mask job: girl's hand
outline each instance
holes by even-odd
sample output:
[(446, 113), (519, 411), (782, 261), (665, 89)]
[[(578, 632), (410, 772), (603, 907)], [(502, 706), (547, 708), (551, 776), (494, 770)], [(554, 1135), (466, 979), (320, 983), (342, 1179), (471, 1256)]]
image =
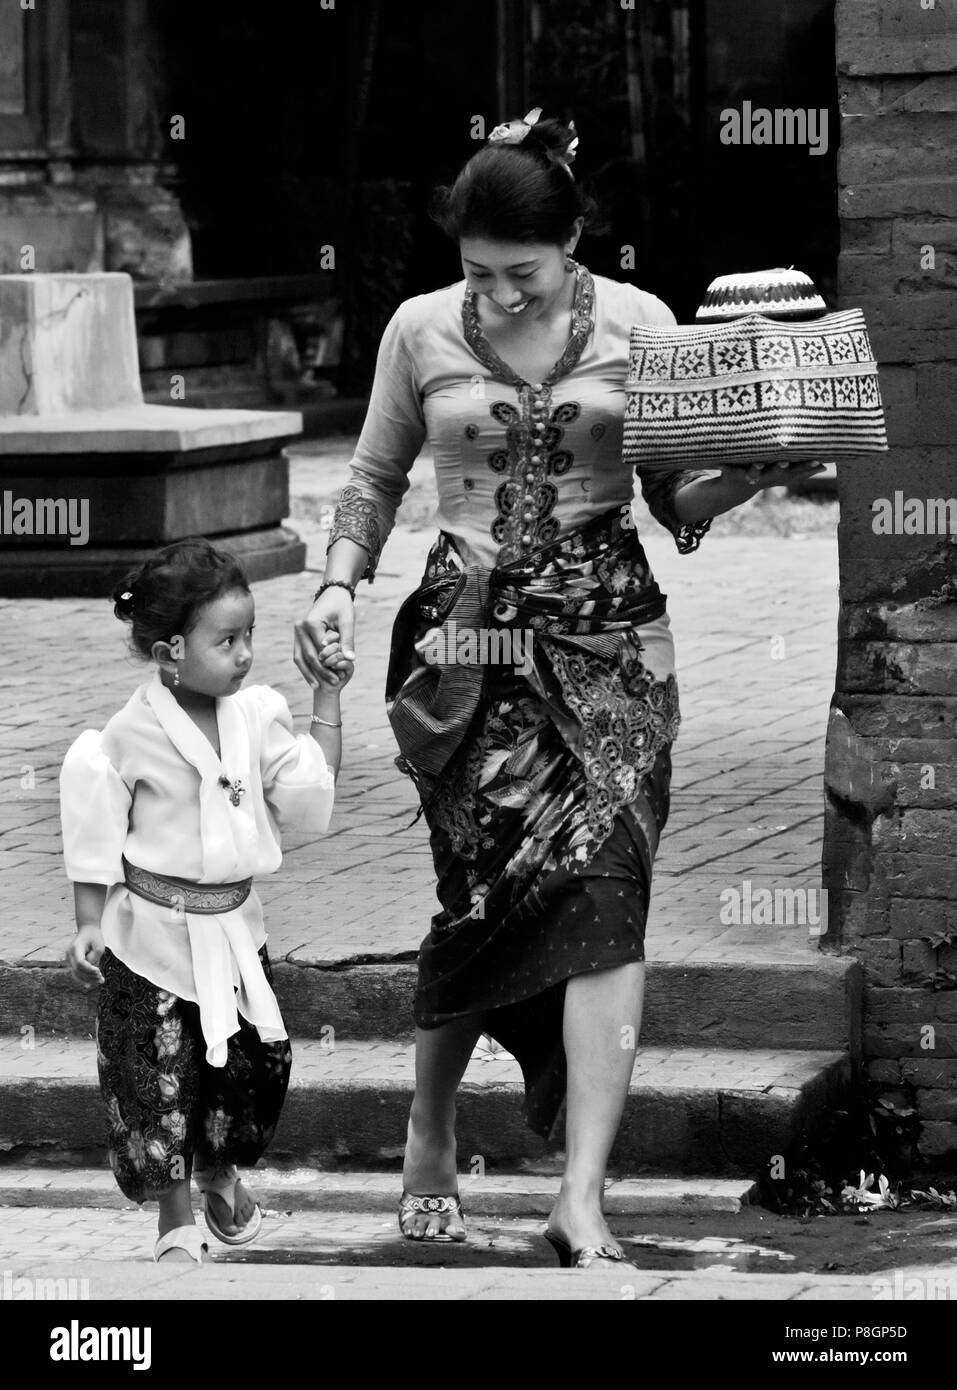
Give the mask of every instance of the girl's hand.
[(94, 985), (103, 983), (103, 976), (97, 967), (105, 948), (102, 933), (99, 926), (88, 925), (79, 928), (74, 939), (66, 953), (65, 961), (74, 980), (88, 989)]
[(323, 662), (324, 639), (332, 634), (341, 646), (341, 655), (347, 664), (355, 659), (354, 642), (355, 615), (353, 601), (346, 589), (336, 586), (325, 591), (315, 602), (308, 616), (295, 625), (294, 661), (297, 668), (314, 691), (322, 685), (331, 689), (340, 688), (344, 682), (338, 679), (338, 669)]
[(345, 657), (337, 634), (327, 632), (322, 644), (320, 658), (322, 664), (336, 679), (337, 688), (342, 688), (352, 678), (355, 668), (354, 662)]

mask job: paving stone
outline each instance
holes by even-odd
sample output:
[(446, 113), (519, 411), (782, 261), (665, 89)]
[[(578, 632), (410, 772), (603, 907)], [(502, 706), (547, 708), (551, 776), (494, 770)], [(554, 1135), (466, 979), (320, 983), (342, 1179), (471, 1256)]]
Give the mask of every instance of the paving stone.
[[(684, 1300), (875, 1301), (874, 1274), (834, 1276), (796, 1272), (737, 1272), (718, 1266), (681, 1270), (596, 1268), (580, 1271), (559, 1271), (541, 1236), (541, 1222), (471, 1221), (471, 1239), (464, 1245), (424, 1245), (399, 1239), (393, 1216), (377, 1213), (268, 1215), (261, 1239), (252, 1246), (232, 1250), (210, 1240), (212, 1260), (199, 1269), (153, 1264), (154, 1211), (68, 1213), (56, 1210), (5, 1208), (0, 1233), (0, 1267), (14, 1278), (75, 1280), (75, 1296), (83, 1299), (181, 1299), (304, 1300), (613, 1299), (617, 1301)], [(618, 1236), (627, 1252), (641, 1262), (642, 1247), (618, 1222)], [(935, 1279), (957, 1278), (957, 1265), (927, 1272)], [(704, 1247), (698, 1258), (710, 1258)]]
[[(822, 766), (837, 622), (837, 537), (784, 542), (773, 536), (724, 536), (720, 517), (696, 556), (679, 557), (671, 538), (642, 514), (641, 537), (672, 614), (684, 721), (674, 755), (671, 816), (659, 851), (647, 937), (649, 962), (707, 970), (728, 964), (810, 971), (822, 964), (817, 941), (796, 928), (722, 924), (719, 894), (748, 880), (756, 887), (819, 887), (823, 805)], [(419, 577), (433, 534), (434, 489), (427, 459), (422, 459), (373, 586), (360, 587), (357, 675), (344, 696), (344, 767), (329, 837), (288, 836), (283, 869), (256, 885), (265, 905), (272, 958), (294, 966), (411, 960), (437, 909), (425, 821), (412, 822), (418, 806), (413, 785), (394, 768), (395, 748), (382, 697), (392, 621), (399, 603)], [(60, 860), (57, 777), (66, 748), (84, 727), (101, 727), (146, 673), (124, 650), (125, 635), (106, 601), (62, 599), (3, 602), (0, 607), (9, 659), (0, 667), (0, 859), (4, 885), (0, 929), (0, 961), (40, 968), (50, 982), (72, 933), (72, 894)], [(350, 441), (315, 444), (311, 459), (296, 445), (292, 471), (293, 524), (308, 544), (307, 573), (257, 584), (257, 663), (252, 678), (280, 688), (303, 728), (310, 696), (291, 663), (291, 623), (305, 611), (321, 570), (328, 533), (303, 514), (335, 497), (346, 475)], [(645, 1051), (644, 1072), (671, 1080), (655, 1092), (648, 1119), (663, 1144), (704, 1143), (717, 1132), (712, 1095), (736, 1076), (702, 1035), (698, 1058), (667, 1061), (667, 1049)], [(15, 1049), (0, 1048), (9, 1078), (35, 1077), (85, 1124), (89, 1082), (78, 1083), (63, 1055), (21, 1048), (20, 1028), (37, 1024), (4, 1016)], [(402, 1105), (411, 1071), (408, 1052), (400, 1046), (387, 1064), (339, 1055), (341, 1085), (398, 1088)], [(773, 1048), (748, 1073), (763, 1114), (772, 1112), (782, 1093), (800, 1094), (813, 1083), (766, 1071)], [(490, 1087), (494, 1115), (514, 1115), (514, 1075)], [(811, 1054), (841, 1042), (806, 1023), (796, 1042)], [(300, 1043), (297, 1066), (309, 1095), (312, 1060)], [(502, 1061), (485, 1065), (478, 1086), (508, 1072)], [(823, 1071), (836, 1076), (844, 1066), (830, 1050)], [(771, 657), (771, 638), (784, 638), (783, 660)], [(791, 1005), (800, 1016), (802, 995), (795, 990)], [(656, 1007), (649, 989), (650, 1029)]]
[[(720, 517), (696, 556), (679, 556), (670, 537), (652, 522), (640, 534), (668, 602), (677, 651), (684, 721), (674, 753), (673, 807), (658, 859), (648, 938), (649, 959), (749, 959), (756, 937), (769, 958), (807, 959), (817, 947), (784, 928), (721, 929), (715, 910), (715, 888), (732, 887), (740, 871), (756, 868), (767, 844), (775, 847), (763, 873), (769, 882), (783, 882), (789, 870), (819, 886), (823, 801), (821, 773), (828, 704), (832, 688), (837, 608), (837, 537), (782, 542), (777, 536), (722, 536)], [(390, 629), (399, 602), (420, 575), (433, 532), (428, 520), (435, 494), (426, 458), (422, 459), (374, 585), (360, 588), (357, 675), (345, 694), (344, 769), (329, 843), (290, 844), (282, 871), (261, 884), (273, 956), (310, 949), (382, 955), (415, 951), (436, 909), (424, 821), (408, 828), (418, 806), (413, 787), (393, 766), (395, 750), (382, 699)], [(0, 857), (7, 853), (7, 902), (30, 905), (30, 911), (1, 914), (0, 961), (31, 959), (39, 949), (61, 955), (72, 931), (71, 895), (60, 865), (56, 776), (67, 745), (83, 727), (100, 726), (126, 700), (143, 669), (124, 653), (124, 636), (107, 603), (64, 599), (7, 601), (0, 605), (8, 651), (17, 655), (0, 670), (0, 777), (6, 789), (0, 826)], [(309, 546), (306, 573), (257, 584), (257, 662), (253, 678), (281, 688), (299, 717), (308, 710), (308, 693), (291, 664), (291, 623), (306, 609), (329, 534), (295, 513), (334, 499), (345, 477), (350, 441), (296, 449), (292, 470), (293, 518)], [(400, 897), (393, 893), (396, 863), (415, 867)], [(785, 637), (785, 659), (770, 658), (771, 636)], [(772, 836), (748, 828), (771, 823), (790, 827)], [(396, 846), (393, 859), (381, 856), (383, 839)], [(60, 657), (66, 639), (72, 656), (65, 666)], [(356, 893), (355, 869), (361, 869), (363, 894)], [(702, 933), (690, 941), (686, 932), (697, 923)]]

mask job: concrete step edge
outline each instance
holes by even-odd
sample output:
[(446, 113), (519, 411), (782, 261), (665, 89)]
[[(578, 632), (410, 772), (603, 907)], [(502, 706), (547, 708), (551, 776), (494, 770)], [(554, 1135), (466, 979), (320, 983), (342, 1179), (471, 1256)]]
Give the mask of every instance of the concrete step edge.
[[(791, 1073), (711, 1076), (673, 1075), (670, 1086), (661, 1081), (632, 1085), (612, 1155), (613, 1171), (753, 1177), (772, 1154), (787, 1154), (821, 1124), (824, 1115), (839, 1104), (851, 1080), (851, 1062), (847, 1054), (816, 1055)], [(335, 1080), (322, 1076), (291, 1085), (270, 1155), (283, 1166), (310, 1165), (329, 1172), (348, 1164), (356, 1168), (395, 1168), (401, 1161), (413, 1079), (358, 1077)], [(106, 1123), (94, 1074), (79, 1079), (60, 1076), (42, 1082), (16, 1075), (0, 1085), (0, 1148), (14, 1162), (99, 1163), (106, 1141)], [(464, 1082), (458, 1091), (459, 1141), (465, 1167), (470, 1170), (478, 1158), (486, 1171), (547, 1170), (551, 1145), (529, 1128), (524, 1116), (521, 1081)]]
[[(740, 1048), (758, 1046), (797, 1050), (849, 1048), (857, 1055), (860, 1049), (861, 1009), (860, 967), (855, 960), (820, 958), (803, 965), (682, 962), (650, 962), (642, 1042), (653, 1047), (677, 1043)], [(333, 968), (281, 960), (274, 965), (275, 987), (288, 1029), (300, 1037), (326, 1036), (330, 1027), (342, 1038), (412, 1038), (415, 965), (407, 963), (364, 963)], [(0, 966), (0, 1036), (15, 1036), (32, 1027), (38, 1035), (82, 1036), (92, 1031), (97, 997), (78, 990), (63, 970), (36, 963), (23, 966)]]
[[(395, 1212), (402, 1185), (399, 1172), (326, 1172), (309, 1169), (282, 1170), (268, 1167), (251, 1171), (249, 1180), (266, 1211)], [(607, 1215), (622, 1217), (642, 1215), (688, 1215), (738, 1212), (757, 1201), (757, 1186), (750, 1178), (678, 1177), (615, 1179), (606, 1186), (604, 1204)], [(136, 1204), (122, 1196), (109, 1170), (77, 1167), (46, 1169), (40, 1165), (28, 1167), (0, 1167), (0, 1207), (136, 1209)], [(548, 1216), (561, 1182), (557, 1176), (525, 1173), (459, 1177), (459, 1189), (465, 1211), (480, 1216)]]
[[(764, 1093), (805, 1085), (812, 1075), (850, 1061), (848, 1053), (834, 1049), (776, 1049), (700, 1047), (666, 1048), (639, 1046), (630, 1091)], [(366, 1040), (337, 1040), (332, 1048), (313, 1038), (292, 1038), (294, 1061), (290, 1090), (410, 1091), (414, 1082), (412, 1045), (390, 1038)], [(98, 1088), (94, 1039), (70, 1037), (39, 1041), (35, 1047), (20, 1050), (18, 1071), (5, 1068), (0, 1050), (0, 1092), (30, 1086), (54, 1090), (60, 1087)], [(481, 1059), (472, 1057), (460, 1089), (475, 1093), (486, 1090), (521, 1092), (523, 1085), (517, 1062), (508, 1054), (493, 1054)], [(755, 1063), (761, 1058), (767, 1063), (762, 1079), (755, 1081)], [(393, 1064), (399, 1053), (404, 1074), (396, 1075)], [(667, 1065), (677, 1060), (681, 1065), (679, 1074)], [(356, 1072), (350, 1064), (359, 1061), (362, 1070)], [(724, 1063), (720, 1076), (714, 1069)]]

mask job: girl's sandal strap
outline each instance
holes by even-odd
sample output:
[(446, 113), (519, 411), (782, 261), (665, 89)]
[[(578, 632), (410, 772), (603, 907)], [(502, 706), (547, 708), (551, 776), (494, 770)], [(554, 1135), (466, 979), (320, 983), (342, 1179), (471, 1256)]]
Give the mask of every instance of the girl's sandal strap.
[(239, 1173), (234, 1165), (229, 1165), (221, 1169), (193, 1170), (192, 1178), (199, 1192), (213, 1191), (229, 1200), (233, 1193), (236, 1183), (239, 1179)]
[(252, 1216), (246, 1224), (234, 1233), (227, 1233), (220, 1224), (209, 1204), (209, 1194), (215, 1194), (223, 1200), (236, 1220), (236, 1185), (240, 1179), (236, 1167), (231, 1165), (214, 1175), (210, 1170), (194, 1172), (193, 1178), (203, 1197), (203, 1210), (206, 1223), (212, 1234), (222, 1243), (233, 1246), (245, 1245), (255, 1240), (261, 1232), (263, 1224), (262, 1208), (257, 1200)]
[(159, 1262), (164, 1254), (175, 1248), (185, 1250), (197, 1264), (202, 1264), (204, 1255), (208, 1253), (208, 1246), (202, 1239), (198, 1228), (193, 1224), (172, 1229), (157, 1239), (154, 1248), (154, 1261)]

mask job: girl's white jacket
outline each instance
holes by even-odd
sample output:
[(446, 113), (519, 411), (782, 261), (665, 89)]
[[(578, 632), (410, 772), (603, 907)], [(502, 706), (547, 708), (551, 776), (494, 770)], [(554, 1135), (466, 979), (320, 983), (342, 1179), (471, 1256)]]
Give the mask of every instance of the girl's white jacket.
[[(134, 972), (178, 997), (198, 1003), (209, 1064), (225, 1065), (228, 1038), (239, 1029), (237, 1010), (256, 1027), (265, 1042), (288, 1037), (274, 996), (257, 956), (266, 939), (260, 900), (254, 890), (240, 907), (211, 916), (153, 904), (125, 887), (122, 858), (143, 869), (205, 885), (226, 883), (277, 870), (281, 862), (281, 829), (291, 828), (321, 834), (328, 829), (334, 802), (334, 778), (319, 745), (307, 735), (296, 735), (286, 700), (269, 686), (253, 686), (216, 701), (221, 758), (157, 675), (140, 687), (101, 732), (87, 729), (70, 747), (61, 770), (60, 795), (65, 864), (69, 880), (109, 885), (102, 926), (105, 945)], [(245, 788), (236, 805), (220, 782), (224, 778)]]

